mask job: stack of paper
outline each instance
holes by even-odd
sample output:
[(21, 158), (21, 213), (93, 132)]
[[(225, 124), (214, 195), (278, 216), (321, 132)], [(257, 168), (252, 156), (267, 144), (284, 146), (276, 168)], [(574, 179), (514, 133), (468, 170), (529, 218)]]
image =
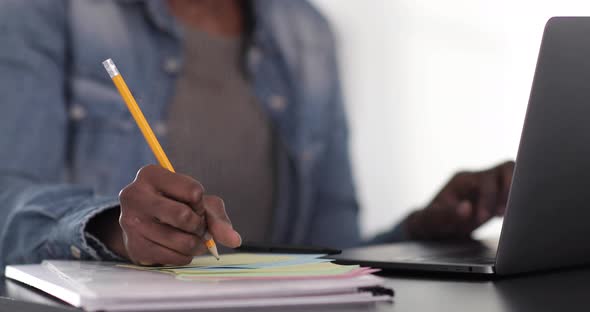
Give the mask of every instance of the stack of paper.
[(174, 275), (179, 279), (186, 280), (213, 279), (224, 279), (228, 280), (243, 279), (306, 279), (329, 278), (347, 278), (369, 274), (378, 271), (370, 268), (364, 268), (354, 265), (343, 266), (332, 263), (330, 259), (319, 258), (326, 255), (264, 254), (237, 253), (239, 254), (225, 254), (219, 261), (211, 256), (195, 257), (191, 264), (184, 266), (170, 267), (148, 267), (129, 265), (121, 265), (122, 267), (166, 273)]
[(318, 257), (321, 255), (276, 255), (237, 254), (223, 256), (220, 262), (210, 257), (197, 257), (189, 266), (175, 267), (141, 267), (104, 262), (66, 261), (45, 261), (40, 265), (22, 265), (6, 266), (6, 277), (32, 286), (75, 306), (90, 311), (153, 311), (234, 308), (242, 309), (275, 306), (306, 306), (315, 305), (370, 304), (380, 301), (391, 301), (392, 295), (382, 288), (383, 280), (370, 274), (371, 270), (354, 266), (339, 266)]

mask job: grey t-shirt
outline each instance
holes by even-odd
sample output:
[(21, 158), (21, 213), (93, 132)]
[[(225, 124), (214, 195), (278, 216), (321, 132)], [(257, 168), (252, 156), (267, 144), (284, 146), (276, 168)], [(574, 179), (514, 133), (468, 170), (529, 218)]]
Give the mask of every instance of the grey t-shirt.
[(185, 64), (177, 82), (176, 91), (168, 112), (168, 137), (166, 149), (177, 172), (192, 176), (203, 184), (207, 194), (220, 196), (224, 200), (228, 214), (234, 226), (245, 241), (267, 241), (272, 220), (275, 166), (273, 152), (273, 136), (270, 123), (255, 95), (249, 81), (244, 76), (239, 66), (240, 38), (221, 38), (187, 28), (185, 34)]

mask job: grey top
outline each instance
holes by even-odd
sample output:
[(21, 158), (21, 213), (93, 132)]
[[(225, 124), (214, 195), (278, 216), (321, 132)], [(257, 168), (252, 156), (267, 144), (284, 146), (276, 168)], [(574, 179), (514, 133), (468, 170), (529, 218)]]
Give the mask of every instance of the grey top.
[(270, 123), (255, 95), (249, 81), (245, 77), (239, 67), (240, 39), (215, 37), (195, 30), (185, 29), (185, 62), (181, 73), (177, 81), (176, 91), (168, 111), (168, 138), (166, 150), (177, 172), (189, 175), (200, 181), (204, 186), (207, 194), (220, 196), (224, 200), (228, 214), (234, 226), (242, 236), (243, 240), (254, 241), (267, 241), (272, 220), (275, 164), (273, 154), (273, 137)]

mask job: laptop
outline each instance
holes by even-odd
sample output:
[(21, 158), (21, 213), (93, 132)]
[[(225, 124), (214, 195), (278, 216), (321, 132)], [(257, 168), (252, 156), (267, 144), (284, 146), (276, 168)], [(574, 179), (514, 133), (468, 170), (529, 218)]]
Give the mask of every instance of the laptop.
[(520, 142), (513, 179), (499, 241), (471, 241), (463, 243), (415, 242), (373, 246), (347, 250), (335, 257), (339, 263), (348, 264), (352, 263), (387, 269), (453, 272), (506, 275), (590, 264), (590, 17), (554, 17), (547, 22), (542, 41), (531, 93)]

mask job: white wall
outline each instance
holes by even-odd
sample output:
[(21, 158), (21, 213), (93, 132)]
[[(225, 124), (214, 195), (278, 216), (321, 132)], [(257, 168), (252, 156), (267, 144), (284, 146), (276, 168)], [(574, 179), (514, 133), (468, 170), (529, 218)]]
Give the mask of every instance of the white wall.
[(590, 2), (577, 0), (498, 0), (494, 1), (460, 0), (313, 0), (315, 4), (324, 12), (333, 24), (338, 36), (344, 89), (353, 132), (352, 153), (361, 203), (364, 209), (362, 222), (365, 235), (373, 234), (390, 226), (412, 209), (425, 205), (444, 182), (458, 169), (478, 169), (515, 157), (543, 28), (548, 17), (556, 15), (590, 15)]

